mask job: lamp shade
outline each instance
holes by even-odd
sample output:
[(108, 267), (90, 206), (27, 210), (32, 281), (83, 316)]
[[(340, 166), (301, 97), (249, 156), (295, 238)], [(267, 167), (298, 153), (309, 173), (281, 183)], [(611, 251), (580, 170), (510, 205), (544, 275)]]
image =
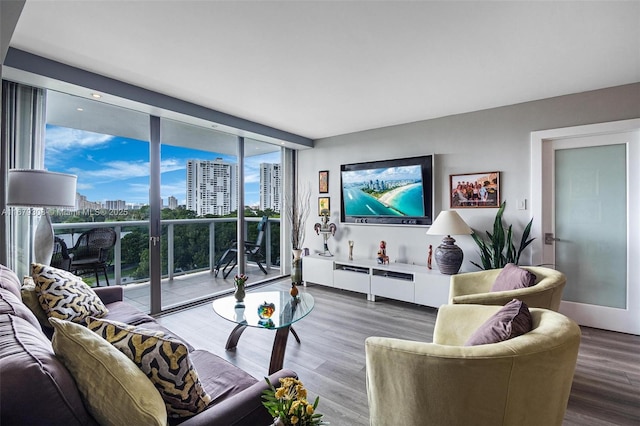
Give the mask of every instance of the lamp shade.
[(458, 214), (457, 212), (449, 210), (450, 211), (441, 211), (436, 219), (426, 233), (430, 235), (468, 235), (473, 233), (471, 229)]
[(40, 170), (26, 170), (15, 169), (9, 170), (8, 177), (8, 190), (7, 205), (13, 206), (36, 207), (75, 207), (77, 176)]

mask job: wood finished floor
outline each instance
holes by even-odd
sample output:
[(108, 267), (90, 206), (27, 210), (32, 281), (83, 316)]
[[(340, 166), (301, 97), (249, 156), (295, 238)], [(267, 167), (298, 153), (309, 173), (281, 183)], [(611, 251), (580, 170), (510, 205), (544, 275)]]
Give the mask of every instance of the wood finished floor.
[[(369, 336), (386, 336), (414, 340), (431, 341), (436, 313), (435, 309), (379, 298), (374, 302), (367, 301), (365, 295), (318, 286), (310, 286), (300, 289), (313, 295), (316, 302), (313, 312), (294, 326), (302, 341), (299, 345), (292, 337), (288, 342), (284, 366), (296, 371), (307, 387), (311, 398), (320, 395), (319, 410), (333, 426), (347, 426), (368, 425), (368, 411), (365, 381), (365, 365), (364, 340)], [(564, 426), (640, 425), (640, 337), (590, 328), (582, 328), (582, 338), (573, 386), (564, 421)], [(234, 325), (216, 315), (208, 303), (159, 318), (160, 322), (199, 349), (206, 349), (237, 365), (257, 378), (265, 377), (268, 368), (274, 332), (269, 330), (247, 328), (234, 351), (225, 351), (224, 346), (227, 338)], [(284, 289), (290, 285), (285, 281), (269, 286)]]

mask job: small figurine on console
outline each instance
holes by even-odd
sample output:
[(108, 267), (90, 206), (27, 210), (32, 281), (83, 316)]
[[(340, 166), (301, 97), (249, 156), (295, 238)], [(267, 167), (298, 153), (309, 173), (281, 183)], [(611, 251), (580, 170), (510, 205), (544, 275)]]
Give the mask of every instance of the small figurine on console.
[(324, 242), (323, 247), (323, 252), (319, 255), (326, 256), (333, 256), (328, 247), (328, 240), (330, 236), (335, 236), (336, 231), (337, 227), (334, 223), (329, 223), (330, 217), (330, 211), (324, 208), (321, 212), (321, 223), (316, 223), (314, 226), (314, 230), (318, 236), (322, 234)]
[(383, 239), (380, 243), (379, 249), (377, 253), (377, 262), (380, 264), (389, 264), (389, 258), (386, 254), (386, 243)]
[(432, 260), (433, 250), (432, 245), (429, 245), (429, 249), (428, 253), (427, 264), (428, 269), (431, 270), (432, 268)]

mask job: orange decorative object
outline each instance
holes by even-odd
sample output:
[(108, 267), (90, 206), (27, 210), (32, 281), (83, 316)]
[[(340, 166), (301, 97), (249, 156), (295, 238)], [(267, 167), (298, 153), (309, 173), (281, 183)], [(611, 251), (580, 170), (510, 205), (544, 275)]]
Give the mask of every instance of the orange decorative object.
[(295, 298), (296, 297), (298, 296), (299, 292), (299, 291), (296, 285), (294, 284), (292, 284), (292, 286), (290, 290), (290, 295)]

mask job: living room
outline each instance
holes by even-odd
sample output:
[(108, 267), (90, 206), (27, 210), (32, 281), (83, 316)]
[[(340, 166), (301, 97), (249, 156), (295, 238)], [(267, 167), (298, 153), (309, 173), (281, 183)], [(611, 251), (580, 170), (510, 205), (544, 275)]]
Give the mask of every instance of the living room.
[[(412, 45), (400, 50), (392, 43), (379, 45), (379, 54), (368, 56), (370, 68), (389, 68), (386, 78), (413, 82), (400, 86), (397, 92), (387, 85), (360, 87), (351, 72), (365, 74), (367, 67), (351, 62), (350, 58), (360, 58), (360, 54), (347, 49), (332, 59), (342, 59), (331, 64), (334, 70), (341, 69), (343, 81), (340, 85), (313, 72), (315, 89), (335, 97), (320, 110), (320, 105), (311, 104), (305, 117), (291, 112), (279, 122), (274, 118), (284, 102), (293, 110), (305, 110), (305, 98), (291, 99), (288, 91), (307, 93), (305, 89), (290, 90), (301, 82), (288, 86), (286, 81), (263, 83), (266, 93), (262, 100), (253, 98), (245, 101), (258, 109), (245, 115), (242, 109), (206, 104), (216, 93), (201, 95), (180, 88), (180, 82), (154, 82), (145, 88), (174, 96), (183, 91), (190, 102), (282, 131), (297, 148), (296, 169), (299, 188), (307, 184), (311, 189), (311, 214), (307, 230), (306, 245), (314, 255), (323, 252), (323, 237), (314, 233), (313, 224), (322, 219), (316, 201), (321, 198), (330, 200), (330, 222), (337, 224), (337, 230), (328, 243), (336, 259), (346, 260), (352, 242), (353, 257), (375, 261), (381, 239), (385, 241), (390, 263), (426, 267), (429, 247), (438, 247), (443, 236), (426, 235), (427, 227), (348, 224), (341, 221), (341, 166), (355, 163), (433, 155), (434, 188), (433, 219), (441, 212), (451, 209), (452, 177), (489, 172), (500, 172), (500, 200), (506, 202), (505, 219), (519, 235), (530, 220), (534, 220), (533, 235), (535, 239), (520, 263), (524, 265), (548, 264), (545, 240), (550, 209), (542, 180), (550, 165), (543, 158), (543, 148), (549, 139), (569, 139), (603, 133), (637, 132), (640, 115), (640, 78), (638, 66), (638, 4), (634, 2), (592, 2), (592, 7), (565, 3), (543, 20), (546, 13), (527, 3), (530, 21), (518, 23), (524, 26), (523, 33), (540, 26), (549, 36), (541, 38), (540, 45), (549, 55), (535, 56), (541, 51), (522, 48), (520, 55), (512, 55), (522, 41), (513, 27), (508, 25), (495, 31), (495, 55), (480, 63), (472, 52), (477, 47), (473, 34), (465, 34), (466, 49), (444, 48), (437, 60), (452, 61), (449, 75), (443, 72), (427, 74), (422, 66), (438, 48), (423, 54)], [(15, 63), (5, 63), (5, 53), (11, 46), (14, 57), (18, 50), (65, 63), (66, 51), (26, 49), (30, 42), (23, 37), (30, 29), (21, 29), (21, 46), (5, 36), (5, 29), (20, 24), (19, 11), (13, 23), (8, 22), (13, 14), (4, 12), (15, 2), (2, 2), (2, 28), (3, 78), (13, 78)], [(613, 319), (631, 329), (620, 329), (616, 326), (578, 321), (581, 325), (636, 334), (639, 304), (638, 262), (629, 261), (624, 264), (629, 283), (622, 290), (628, 293), (624, 316)], [(496, 208), (458, 208), (457, 212), (471, 228), (482, 233), (491, 229)], [(637, 217), (638, 205), (636, 200), (628, 198), (628, 204), (625, 252), (628, 259), (638, 258), (638, 227), (631, 218)], [(508, 77), (500, 73), (501, 80), (462, 80), (461, 70), (476, 72), (487, 78), (484, 68), (498, 56), (509, 54), (499, 67), (514, 70)], [(554, 31), (557, 25), (573, 23), (568, 17), (574, 14), (595, 27), (597, 36), (572, 32), (566, 47), (559, 42), (563, 31)], [(470, 261), (478, 262), (477, 247), (470, 235), (456, 235), (455, 240), (466, 256), (459, 272), (477, 271)], [(336, 34), (349, 25), (358, 28), (353, 22), (347, 22), (357, 5), (350, 5), (343, 21), (335, 17), (335, 10), (319, 16), (327, 19), (326, 30)], [(430, 96), (439, 83), (442, 87), (433, 99), (467, 99), (465, 106), (450, 102), (439, 110)], [(318, 44), (309, 48), (313, 52), (338, 45), (342, 38), (316, 39)], [(305, 53), (292, 60), (291, 51), (277, 54), (269, 50), (276, 62), (308, 60)], [(484, 14), (508, 14), (515, 5), (506, 3), (489, 10), (481, 9)], [(380, 14), (390, 20), (397, 15), (385, 15), (394, 7), (386, 3), (379, 12), (373, 7), (374, 23), (379, 24)], [(638, 164), (637, 136), (630, 144), (628, 164)], [(404, 309), (421, 319), (414, 306), (391, 303), (400, 316)], [(355, 29), (344, 36), (357, 39), (376, 32)], [(408, 39), (417, 37), (414, 20), (405, 24)], [(319, 172), (325, 172), (328, 179), (326, 191), (318, 189)], [(327, 300), (338, 297), (359, 299), (357, 295), (328, 292)], [(447, 34), (452, 33), (439, 26), (435, 15), (428, 18), (428, 24)], [(70, 62), (71, 67), (101, 74), (100, 70)], [(396, 111), (404, 110), (408, 103), (413, 106), (412, 115), (396, 116)], [(564, 313), (580, 315), (580, 308), (566, 304)], [(504, 93), (519, 85), (523, 88), (515, 97), (507, 97)], [(357, 101), (361, 98), (377, 106), (377, 110), (366, 108)], [(465, 14), (454, 26), (460, 28), (469, 23), (469, 18)], [(422, 79), (441, 82), (428, 88), (421, 87)], [(232, 16), (248, 12), (250, 5), (233, 11)], [(622, 379), (637, 383), (637, 371)], [(408, 56), (416, 63), (416, 71), (405, 64)], [(238, 93), (243, 93), (241, 83), (231, 86)], [(287, 18), (291, 12), (285, 5), (279, 4)], [(374, 50), (372, 38), (362, 45)], [(417, 333), (419, 339), (431, 339), (431, 335)], [(435, 39), (418, 38), (427, 46)], [(582, 43), (594, 50), (576, 50)], [(606, 321), (605, 314), (588, 321)], [(606, 76), (597, 81), (591, 80), (593, 74)], [(225, 2), (220, 12), (234, 8)], [(332, 67), (322, 68), (323, 72), (330, 76)], [(629, 168), (631, 183), (637, 172)], [(616, 415), (616, 421), (609, 424), (626, 424)], [(307, 19), (313, 13), (298, 10)], [(401, 62), (401, 67), (389, 66), (392, 61)], [(290, 36), (283, 30), (280, 42)], [(268, 63), (265, 57), (259, 56), (260, 64)], [(79, 82), (70, 77), (66, 84)], [(25, 8), (37, 7), (27, 1)], [(611, 34), (613, 28), (619, 29), (619, 34)], [(605, 234), (593, 243), (603, 242)], [(313, 12), (323, 10), (316, 4)], [(152, 79), (145, 70), (143, 78)], [(577, 28), (583, 29), (589, 25), (584, 23)], [(545, 76), (537, 81), (536, 73)], [(629, 419), (637, 414), (630, 410)], [(135, 62), (125, 68), (135, 68)], [(288, 79), (292, 76), (280, 70)]]

